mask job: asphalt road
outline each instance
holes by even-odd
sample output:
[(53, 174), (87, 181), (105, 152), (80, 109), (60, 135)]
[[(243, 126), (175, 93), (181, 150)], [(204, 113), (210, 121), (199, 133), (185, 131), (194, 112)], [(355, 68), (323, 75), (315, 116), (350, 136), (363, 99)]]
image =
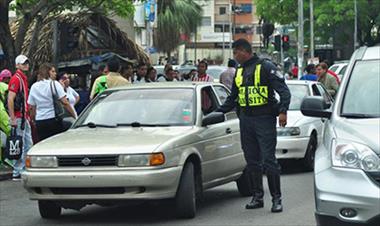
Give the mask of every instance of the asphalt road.
[(5, 226), (12, 225), (16, 226), (25, 225), (33, 226), (38, 225), (120, 225), (302, 225), (306, 226), (311, 225), (315, 225), (314, 212), (313, 181), (313, 176), (311, 172), (304, 172), (297, 161), (287, 161), (282, 163), (284, 172), (282, 176), (282, 186), (284, 209), (283, 213), (270, 213), (270, 197), (266, 181), (264, 179), (265, 191), (265, 205), (263, 209), (249, 210), (244, 209), (245, 204), (251, 199), (239, 196), (235, 183), (231, 183), (205, 191), (204, 195), (204, 199), (198, 208), (196, 218), (188, 220), (178, 219), (175, 217), (173, 209), (168, 206), (165, 202), (138, 204), (115, 207), (101, 207), (93, 205), (83, 208), (80, 212), (73, 210), (64, 210), (62, 215), (59, 219), (53, 220), (45, 220), (40, 218), (36, 201), (30, 201), (26, 192), (22, 187), (22, 183), (8, 180), (0, 182), (0, 225)]

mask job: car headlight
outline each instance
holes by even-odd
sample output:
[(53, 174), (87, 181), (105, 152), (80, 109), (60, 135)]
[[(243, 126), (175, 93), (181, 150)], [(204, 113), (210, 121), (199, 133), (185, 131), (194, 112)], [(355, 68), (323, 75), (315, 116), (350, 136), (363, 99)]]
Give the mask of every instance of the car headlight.
[(380, 171), (380, 159), (378, 155), (368, 147), (362, 144), (357, 143), (353, 142), (345, 142), (334, 139), (333, 142), (332, 162), (333, 166), (350, 168), (354, 168), (361, 169), (368, 172), (375, 171)]
[(136, 154), (124, 155), (120, 155), (118, 159), (118, 166), (123, 167), (128, 167), (149, 166), (156, 166), (161, 165), (165, 163), (165, 157), (163, 153), (154, 153), (150, 154)]
[(277, 136), (296, 136), (300, 135), (301, 132), (299, 127), (277, 127)]
[(58, 167), (58, 162), (57, 157), (53, 156), (27, 156), (26, 159), (25, 164), (27, 168), (54, 168)]

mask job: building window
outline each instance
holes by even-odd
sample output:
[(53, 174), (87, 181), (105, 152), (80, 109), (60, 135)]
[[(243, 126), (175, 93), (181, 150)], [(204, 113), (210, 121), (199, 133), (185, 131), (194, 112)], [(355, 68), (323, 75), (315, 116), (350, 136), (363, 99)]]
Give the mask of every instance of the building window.
[(202, 20), (201, 25), (204, 26), (211, 26), (211, 17), (202, 17)]
[(256, 33), (257, 35), (261, 35), (262, 33), (262, 27), (260, 26), (256, 26)]
[[(223, 32), (223, 24), (215, 24), (214, 27), (214, 32)], [(230, 32), (230, 26), (227, 24), (225, 24), (224, 27), (224, 32)]]
[(219, 10), (219, 15), (225, 15), (226, 13), (226, 7), (220, 7)]

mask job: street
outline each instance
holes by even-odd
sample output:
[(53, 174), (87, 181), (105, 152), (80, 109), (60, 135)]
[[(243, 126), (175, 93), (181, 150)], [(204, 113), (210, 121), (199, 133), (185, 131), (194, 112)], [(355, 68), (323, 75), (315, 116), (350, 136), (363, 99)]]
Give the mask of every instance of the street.
[(40, 217), (36, 201), (29, 201), (27, 193), (19, 182), (9, 180), (0, 182), (0, 224), (5, 226), (18, 225), (104, 225), (112, 224), (129, 225), (240, 225), (315, 225), (314, 212), (313, 177), (312, 172), (304, 172), (299, 162), (295, 161), (286, 161), (281, 163), (283, 167), (282, 186), (284, 209), (282, 213), (271, 213), (270, 208), (271, 204), (269, 191), (264, 177), (265, 199), (264, 208), (255, 210), (246, 210), (244, 207), (251, 197), (240, 197), (237, 190), (235, 183), (231, 183), (205, 191), (203, 202), (198, 206), (197, 215), (194, 219), (187, 220), (177, 219), (172, 209), (167, 206), (166, 202), (162, 202), (114, 207), (101, 207), (94, 205), (88, 206), (84, 208), (79, 212), (72, 210), (64, 210), (62, 216), (56, 220), (44, 220)]

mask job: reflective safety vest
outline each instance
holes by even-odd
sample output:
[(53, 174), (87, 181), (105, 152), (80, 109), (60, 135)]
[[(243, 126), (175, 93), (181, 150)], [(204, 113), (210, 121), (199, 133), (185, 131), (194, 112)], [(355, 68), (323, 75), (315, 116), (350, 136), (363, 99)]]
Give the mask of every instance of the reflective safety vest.
[[(268, 102), (268, 86), (261, 86), (260, 84), (261, 72), (261, 64), (257, 64), (256, 67), (254, 74), (254, 83), (253, 85), (243, 86), (243, 68), (238, 68), (237, 70), (237, 74), (235, 80), (236, 85), (239, 91), (238, 98), (239, 96), (238, 102), (241, 107), (243, 107), (247, 106), (246, 98), (247, 95), (248, 100), (248, 107), (262, 106), (267, 104)], [(246, 91), (248, 91), (248, 96), (247, 94), (246, 96)]]

